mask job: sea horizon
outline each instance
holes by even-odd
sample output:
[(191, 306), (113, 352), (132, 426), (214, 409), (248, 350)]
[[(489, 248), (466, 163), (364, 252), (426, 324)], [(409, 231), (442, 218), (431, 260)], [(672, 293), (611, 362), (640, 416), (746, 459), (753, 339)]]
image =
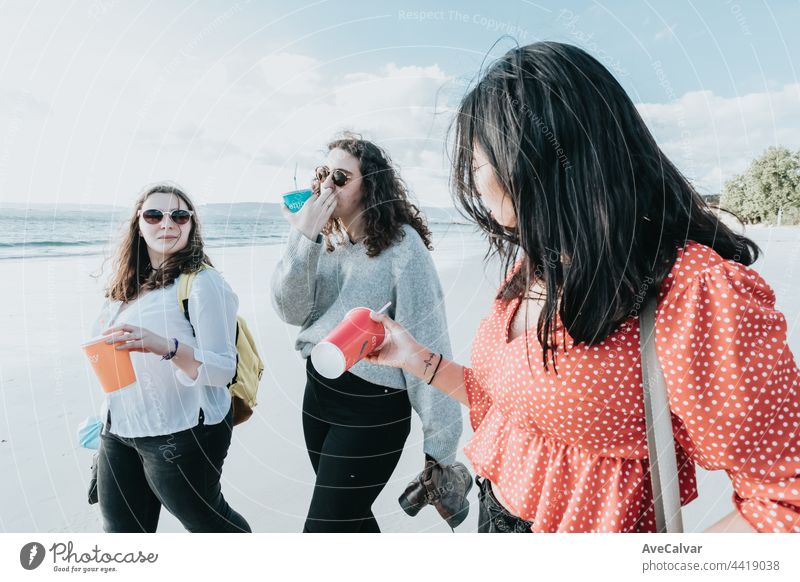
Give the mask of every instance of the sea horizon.
[[(131, 209), (109, 205), (93, 205), (67, 204), (54, 206), (43, 204), (0, 203), (0, 261), (54, 257), (84, 256), (108, 254), (119, 236)], [(206, 247), (211, 248), (282, 244), (290, 227), (282, 215), (279, 203), (238, 202), (234, 203), (211, 203), (198, 205)], [(435, 237), (448, 229), (474, 229), (473, 225), (460, 216), (455, 208), (421, 207)]]

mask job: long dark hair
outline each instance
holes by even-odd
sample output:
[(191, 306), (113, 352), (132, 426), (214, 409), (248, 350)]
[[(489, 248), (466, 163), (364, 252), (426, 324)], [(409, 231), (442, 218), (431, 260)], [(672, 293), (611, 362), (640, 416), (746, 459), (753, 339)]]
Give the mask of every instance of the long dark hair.
[[(452, 186), (457, 205), (488, 234), (490, 245), (487, 257), (498, 254), (508, 271), (522, 253), (522, 267), (501, 286), (497, 299), (508, 300), (525, 295), (536, 280), (547, 294), (537, 325), (537, 336), (543, 348), (543, 364), (547, 369), (549, 353), (555, 366), (558, 343), (566, 345), (565, 330), (575, 343), (597, 344), (635, 313), (645, 298), (654, 296), (677, 258), (678, 249), (690, 240), (709, 246), (725, 258), (750, 266), (760, 255), (756, 243), (725, 226), (688, 181), (660, 149), (629, 97), (609, 71), (599, 61), (575, 46), (552, 42), (540, 42), (512, 49), (492, 65), (463, 99), (454, 123)], [(513, 205), (518, 222), (514, 228), (504, 228), (492, 218), (476, 191), (472, 170), (474, 146), (480, 146)]]
[[(362, 180), (364, 210), (362, 215), (366, 234), (363, 242), (370, 257), (377, 256), (404, 236), (403, 225), (408, 224), (416, 230), (429, 250), (433, 249), (431, 241), (431, 234), (424, 216), (418, 207), (411, 202), (407, 186), (400, 176), (387, 153), (374, 143), (349, 132), (328, 143), (328, 150), (341, 149), (358, 159)], [(331, 235), (335, 234), (343, 241), (346, 234), (340, 220), (331, 219), (322, 231), (325, 236), (328, 250), (334, 250)], [(319, 186), (315, 181), (314, 188), (318, 190)]]
[[(114, 258), (113, 271), (105, 293), (105, 297), (118, 301), (129, 301), (136, 298), (141, 291), (155, 289), (172, 284), (181, 274), (196, 271), (204, 264), (213, 266), (209, 258), (205, 253), (198, 214), (194, 205), (188, 195), (176, 186), (166, 183), (159, 183), (147, 188), (137, 199)], [(167, 193), (179, 197), (194, 214), (191, 219), (191, 228), (187, 244), (185, 248), (168, 256), (160, 268), (154, 269), (151, 263), (146, 242), (140, 233), (138, 212), (148, 197), (157, 193)]]

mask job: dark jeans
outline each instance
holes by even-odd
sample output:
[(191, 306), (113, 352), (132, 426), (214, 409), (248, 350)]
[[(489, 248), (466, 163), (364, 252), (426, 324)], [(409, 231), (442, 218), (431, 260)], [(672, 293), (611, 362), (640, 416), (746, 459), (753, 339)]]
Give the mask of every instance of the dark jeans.
[(137, 438), (124, 438), (108, 432), (111, 419), (102, 435), (98, 463), (98, 496), (105, 532), (156, 532), (162, 505), (180, 520), (189, 532), (251, 532), (250, 527), (246, 520), (229, 506), (222, 495), (220, 483), (221, 469), (231, 441), (232, 429), (232, 410), (220, 424), (205, 426), (201, 409), (198, 426), (171, 435)]
[(347, 372), (333, 381), (319, 376), (308, 358), (307, 366), (307, 381), (303, 405), (303, 430), (307, 449), (316, 477), (315, 486), (304, 528), (304, 532), (381, 532), (371, 507), (391, 476), (401, 456), (410, 428), (411, 406), (406, 391), (375, 385)]
[(479, 512), (478, 533), (532, 533), (530, 528), (533, 524), (510, 513), (501, 505), (492, 492), (490, 481), (476, 475), (476, 483), (479, 489), (478, 493), (479, 499)]

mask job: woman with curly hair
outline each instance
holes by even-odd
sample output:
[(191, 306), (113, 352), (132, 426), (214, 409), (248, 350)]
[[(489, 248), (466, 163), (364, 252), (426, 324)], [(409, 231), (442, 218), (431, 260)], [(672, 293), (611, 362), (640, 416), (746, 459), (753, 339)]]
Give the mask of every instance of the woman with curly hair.
[[(220, 487), (222, 465), (231, 442), (233, 411), (228, 384), (236, 372), (237, 358), (235, 341), (238, 298), (219, 273), (211, 267), (211, 261), (205, 253), (197, 211), (186, 193), (169, 184), (157, 184), (142, 193), (135, 204), (116, 257), (106, 295), (107, 299), (96, 322), (94, 332), (108, 334), (107, 343), (115, 343), (117, 350), (129, 350), (137, 382), (107, 395), (103, 406), (105, 423), (98, 460), (98, 498), (105, 532), (156, 532), (161, 506), (177, 517), (190, 532), (251, 532), (247, 521), (227, 504)], [(199, 271), (188, 298), (190, 322), (178, 300), (176, 282), (182, 274)]]
[(427, 464), (446, 469), (452, 465), (463, 424), (458, 403), (414, 377), (399, 370), (373, 366), (361, 361), (340, 377), (331, 381), (320, 376), (311, 363), (310, 352), (354, 307), (365, 306), (375, 308), (391, 301), (390, 314), (447, 355), (451, 352), (441, 285), (430, 254), (432, 236), (418, 208), (409, 201), (408, 190), (384, 151), (371, 142), (349, 134), (329, 144), (326, 163), (317, 169), (313, 195), (297, 214), (284, 211), (291, 228), (285, 253), (272, 277), (272, 302), (283, 321), (301, 327), (295, 346), (306, 360), (307, 380), (303, 404), (303, 427), (307, 450), (317, 478), (304, 529), (308, 532), (380, 532), (371, 507), (399, 462), (410, 428), (410, 411), (413, 406), (422, 420)]

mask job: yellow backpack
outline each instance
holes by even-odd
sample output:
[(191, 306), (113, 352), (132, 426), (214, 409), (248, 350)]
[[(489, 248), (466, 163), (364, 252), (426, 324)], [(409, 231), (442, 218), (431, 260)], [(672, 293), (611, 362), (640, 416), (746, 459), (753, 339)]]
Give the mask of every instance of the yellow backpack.
[[(228, 387), (231, 393), (233, 410), (233, 422), (234, 426), (249, 419), (253, 412), (252, 408), (257, 405), (256, 396), (260, 381), (264, 368), (263, 362), (259, 355), (253, 338), (244, 319), (237, 315), (236, 341), (237, 355), (237, 364), (235, 373)], [(200, 270), (187, 274), (181, 274), (177, 282), (178, 299), (186, 318), (191, 325), (189, 310), (189, 299), (192, 282), (201, 269), (214, 268), (204, 264)]]

